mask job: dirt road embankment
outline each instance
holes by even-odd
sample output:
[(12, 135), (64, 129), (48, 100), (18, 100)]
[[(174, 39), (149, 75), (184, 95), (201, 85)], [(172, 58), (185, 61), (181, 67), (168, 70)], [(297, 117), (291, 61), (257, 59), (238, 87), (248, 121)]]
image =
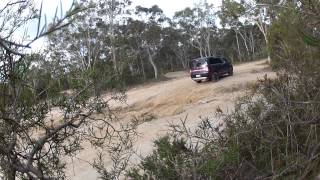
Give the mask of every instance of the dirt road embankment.
[[(153, 147), (152, 142), (159, 137), (166, 134), (169, 123), (179, 123), (181, 119), (187, 118), (188, 126), (195, 127), (202, 117), (213, 117), (217, 108), (220, 107), (224, 112), (228, 111), (232, 111), (234, 102), (236, 98), (244, 94), (248, 84), (254, 83), (258, 78), (262, 79), (265, 74), (269, 77), (275, 77), (275, 73), (270, 70), (265, 60), (236, 65), (234, 67), (234, 75), (225, 77), (217, 82), (205, 82), (198, 84), (191, 80), (187, 73), (183, 72), (168, 73), (170, 80), (137, 87), (132, 89), (127, 92), (127, 101), (126, 105), (121, 105), (123, 108), (120, 118), (128, 119), (135, 117), (148, 120), (138, 127), (138, 131), (141, 135), (138, 140), (135, 146), (138, 154), (145, 155), (151, 153)], [(96, 152), (90, 147), (86, 147), (84, 151), (79, 154), (78, 159), (73, 160), (73, 164), (69, 164), (68, 178), (72, 179), (83, 180), (98, 178), (96, 172), (89, 164), (82, 160), (91, 161), (95, 158)]]

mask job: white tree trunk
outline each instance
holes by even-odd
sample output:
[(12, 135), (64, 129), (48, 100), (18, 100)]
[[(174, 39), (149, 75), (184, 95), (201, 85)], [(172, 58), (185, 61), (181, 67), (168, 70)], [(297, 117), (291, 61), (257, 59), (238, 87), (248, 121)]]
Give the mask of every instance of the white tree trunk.
[(238, 52), (239, 58), (241, 58), (241, 53), (239, 44), (238, 33), (239, 32), (235, 31), (236, 35), (236, 39)]
[(111, 55), (112, 53), (111, 60), (112, 60), (115, 72), (119, 71), (117, 69), (116, 51), (115, 46), (115, 41), (114, 24), (115, 13), (114, 11), (116, 4), (115, 5), (115, 0), (111, 0), (111, 10), (109, 11), (110, 27), (110, 31), (109, 29), (110, 34), (111, 46)]
[(211, 56), (212, 55), (211, 51), (210, 40), (211, 35), (209, 31), (208, 34), (206, 38), (207, 50), (208, 54), (207, 52), (207, 56)]
[(151, 54), (150, 49), (151, 48), (147, 47), (148, 59), (154, 70), (154, 78), (157, 79), (158, 79), (158, 69), (153, 59), (154, 55), (155, 54)]
[(251, 42), (250, 40), (251, 44), (251, 48), (252, 54), (255, 54), (255, 43), (253, 35), (253, 28), (251, 28), (250, 34)]
[(247, 53), (248, 57), (250, 54), (249, 49), (247, 44), (247, 40), (243, 34), (239, 31), (238, 33), (239, 33), (244, 42), (244, 43)]
[[(259, 17), (258, 20), (255, 21), (255, 22), (259, 28), (259, 29), (262, 33), (264, 37), (267, 48), (269, 44), (267, 36), (268, 31), (267, 26), (268, 25), (264, 25), (261, 19), (261, 17)], [(267, 58), (269, 65), (271, 62), (270, 53), (268, 49), (267, 51), (268, 55), (268, 58)]]
[[(203, 57), (203, 50), (201, 42), (196, 37), (192, 37), (195, 39), (193, 40), (188, 41), (190, 45), (199, 50), (200, 57)], [(195, 45), (193, 41), (196, 41), (194, 42), (198, 45)], [(193, 35), (190, 34), (191, 38)]]
[(142, 70), (143, 77), (145, 81), (147, 79), (144, 67), (144, 63), (142, 59), (140, 58), (139, 57), (140, 61)]

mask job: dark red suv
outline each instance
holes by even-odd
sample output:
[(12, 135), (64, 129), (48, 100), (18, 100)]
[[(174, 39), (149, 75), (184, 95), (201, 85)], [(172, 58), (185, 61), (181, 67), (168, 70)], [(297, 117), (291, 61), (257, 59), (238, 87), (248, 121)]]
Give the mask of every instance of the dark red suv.
[(202, 80), (212, 80), (217, 81), (222, 76), (226, 74), (231, 75), (233, 75), (233, 67), (232, 65), (226, 58), (222, 57), (202, 57), (204, 58), (199, 58), (191, 60), (189, 63), (191, 79), (197, 82), (198, 83), (202, 82)]

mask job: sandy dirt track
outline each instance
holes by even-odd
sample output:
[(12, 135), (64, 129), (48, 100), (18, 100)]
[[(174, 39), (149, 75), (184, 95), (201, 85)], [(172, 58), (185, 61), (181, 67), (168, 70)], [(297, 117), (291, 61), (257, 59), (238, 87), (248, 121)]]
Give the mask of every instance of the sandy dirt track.
[[(144, 85), (131, 89), (127, 92), (127, 101), (126, 105), (120, 105), (124, 108), (120, 118), (127, 119), (134, 117), (143, 118), (152, 117), (152, 120), (144, 123), (138, 127), (138, 131), (141, 135), (138, 140), (135, 146), (138, 154), (145, 155), (151, 153), (153, 147), (152, 142), (159, 137), (165, 135), (168, 129), (169, 123), (179, 123), (181, 119), (187, 118), (188, 126), (195, 127), (200, 121), (202, 117), (213, 117), (218, 106), (225, 112), (232, 111), (234, 102), (236, 98), (244, 94), (248, 84), (254, 83), (258, 78), (262, 78), (266, 73), (268, 77), (275, 77), (275, 75), (266, 64), (266, 60), (262, 60), (233, 66), (235, 75), (224, 77), (217, 82), (205, 82), (198, 84), (192, 81), (187, 72), (180, 72), (168, 73), (167, 76), (170, 80), (166, 81)], [(97, 179), (98, 176), (96, 172), (86, 161), (91, 162), (96, 155), (95, 150), (88, 146), (78, 155), (78, 159), (74, 159), (73, 163), (69, 163), (67, 173), (68, 179), (80, 180)]]

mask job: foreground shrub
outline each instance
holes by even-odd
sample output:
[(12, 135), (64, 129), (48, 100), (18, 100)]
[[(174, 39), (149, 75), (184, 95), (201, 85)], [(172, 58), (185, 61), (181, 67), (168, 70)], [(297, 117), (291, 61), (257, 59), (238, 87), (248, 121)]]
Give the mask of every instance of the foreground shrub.
[(260, 81), (254, 90), (240, 100), (235, 107), (235, 112), (230, 115), (218, 114), (225, 123), (217, 125), (217, 120), (205, 120), (194, 130), (189, 130), (183, 121), (181, 125), (173, 126), (172, 133), (168, 136), (155, 141), (156, 148), (152, 154), (144, 159), (139, 166), (129, 171), (128, 176), (134, 179), (231, 179), (278, 178), (293, 179), (300, 178), (304, 179), (317, 176), (320, 165), (320, 142), (318, 138), (320, 134), (319, 128), (320, 98), (311, 87), (306, 87), (305, 92), (301, 92), (299, 79), (287, 76), (283, 76), (275, 80), (264, 79)]

